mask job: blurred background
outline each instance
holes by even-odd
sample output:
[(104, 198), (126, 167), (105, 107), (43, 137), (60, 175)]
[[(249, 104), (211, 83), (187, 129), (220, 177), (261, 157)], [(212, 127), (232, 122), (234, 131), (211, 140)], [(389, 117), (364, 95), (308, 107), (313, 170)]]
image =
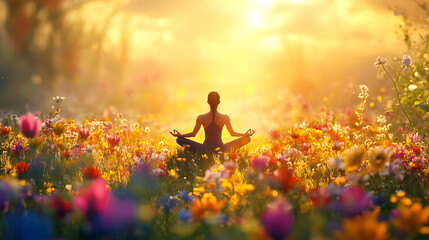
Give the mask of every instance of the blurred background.
[[(63, 116), (76, 118), (101, 116), (106, 110), (121, 112), (129, 117), (148, 116), (159, 118), (161, 122), (179, 129), (192, 130), (197, 114), (208, 112), (207, 95), (213, 89), (221, 94), (220, 112), (229, 114), (237, 132), (253, 128), (262, 133), (287, 121), (295, 110), (320, 112), (320, 108), (343, 110), (355, 108), (359, 101), (359, 85), (367, 84), (371, 98), (384, 93), (383, 99), (389, 99), (393, 87), (387, 79), (377, 77), (380, 69), (373, 66), (378, 55), (391, 59), (407, 53), (407, 47), (404, 41), (404, 16), (417, 27), (427, 22), (424, 1), (390, 0), (236, 0), (223, 4), (215, 0), (192, 1), (136, 0), (0, 0), (0, 109), (4, 112), (24, 113), (25, 111), (44, 112), (52, 106), (52, 97), (57, 95), (66, 97), (63, 107)], [(386, 101), (374, 101), (372, 106), (380, 115), (386, 105)]]

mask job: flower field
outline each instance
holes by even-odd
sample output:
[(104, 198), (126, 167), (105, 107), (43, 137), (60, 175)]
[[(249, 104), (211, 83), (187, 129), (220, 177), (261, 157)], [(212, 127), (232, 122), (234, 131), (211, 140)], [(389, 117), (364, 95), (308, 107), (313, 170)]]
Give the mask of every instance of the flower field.
[[(173, 138), (157, 130), (157, 124), (142, 117), (135, 119), (126, 119), (115, 113), (111, 117), (89, 120), (59, 118), (63, 98), (55, 97), (53, 107), (48, 113), (37, 117), (31, 112), (21, 116), (11, 115), (3, 116), (0, 135), (1, 145), (1, 177), (0, 181), (1, 239), (76, 239), (80, 238), (121, 239), (383, 239), (425, 239), (429, 233), (429, 185), (428, 148), (429, 134), (412, 130), (404, 124), (393, 128), (384, 115), (379, 116), (377, 123), (370, 123), (363, 115), (369, 88), (361, 86), (361, 103), (354, 112), (340, 113), (324, 110), (317, 116), (307, 116), (307, 121), (285, 123), (283, 127), (269, 130), (261, 137), (252, 139), (251, 143), (240, 150), (213, 154), (189, 152), (175, 143)], [(376, 64), (385, 64), (379, 58)]]

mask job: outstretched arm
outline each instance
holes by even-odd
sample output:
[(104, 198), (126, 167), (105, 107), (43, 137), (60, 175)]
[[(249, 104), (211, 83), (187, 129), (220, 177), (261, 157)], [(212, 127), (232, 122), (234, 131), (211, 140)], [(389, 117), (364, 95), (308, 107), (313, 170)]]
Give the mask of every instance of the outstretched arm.
[(200, 128), (202, 123), (201, 121), (201, 117), (199, 116), (198, 115), (196, 122), (196, 124), (192, 132), (184, 134), (180, 134), (179, 132), (174, 129), (174, 133), (170, 132), (173, 136), (178, 137), (195, 137), (198, 132)]
[(256, 132), (250, 129), (245, 132), (247, 133), (239, 133), (234, 131), (231, 124), (230, 118), (227, 115), (226, 118), (226, 124), (225, 124), (228, 131), (229, 131), (230, 135), (234, 137), (251, 136)]

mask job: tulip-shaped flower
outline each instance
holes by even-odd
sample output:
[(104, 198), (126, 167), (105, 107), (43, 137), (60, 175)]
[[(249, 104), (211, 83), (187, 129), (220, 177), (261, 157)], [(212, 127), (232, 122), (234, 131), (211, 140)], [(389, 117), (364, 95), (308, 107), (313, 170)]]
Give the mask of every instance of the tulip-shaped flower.
[(292, 213), (292, 205), (286, 200), (281, 198), (277, 198), (277, 199), (270, 203), (262, 214), (261, 219), (262, 224), (269, 235), (275, 240), (279, 240), (283, 239), (290, 234), (293, 229), (294, 223), (294, 217)]
[(35, 117), (32, 113), (28, 112), (27, 114), (20, 117), (20, 119), (19, 123), (22, 134), (27, 137), (30, 138), (36, 137), (39, 133), (41, 129), (41, 123), (40, 119), (36, 118)]

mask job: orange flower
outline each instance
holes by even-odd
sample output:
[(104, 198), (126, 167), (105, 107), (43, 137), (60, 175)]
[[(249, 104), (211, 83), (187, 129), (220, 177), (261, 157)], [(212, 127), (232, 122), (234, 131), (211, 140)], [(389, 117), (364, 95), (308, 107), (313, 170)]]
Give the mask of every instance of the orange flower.
[(194, 220), (200, 220), (205, 217), (209, 215), (218, 214), (222, 209), (224, 205), (225, 200), (219, 201), (217, 201), (216, 197), (211, 193), (205, 193), (201, 199), (195, 199), (195, 201), (191, 207), (190, 210), (191, 215)]
[(421, 203), (417, 202), (411, 205), (405, 204), (400, 204), (397, 209), (398, 211), (398, 217), (393, 219), (392, 220), (392, 224), (399, 229), (404, 231), (410, 234), (419, 234), (417, 233), (428, 234), (429, 232), (429, 228), (424, 226), (426, 224), (429, 222), (429, 205), (423, 208)]
[(378, 222), (377, 219), (380, 212), (380, 208), (376, 208), (373, 212), (368, 212), (360, 216), (356, 216), (355, 218), (349, 219), (345, 219), (343, 223), (343, 232), (336, 232), (335, 235), (336, 239), (343, 240), (341, 239), (348, 240), (354, 240), (367, 239), (382, 240), (388, 238), (387, 232), (388, 226), (386, 222)]
[(28, 170), (29, 164), (28, 164), (24, 162), (20, 162), (16, 164), (16, 168), (17, 172), (23, 174), (27, 172)]

